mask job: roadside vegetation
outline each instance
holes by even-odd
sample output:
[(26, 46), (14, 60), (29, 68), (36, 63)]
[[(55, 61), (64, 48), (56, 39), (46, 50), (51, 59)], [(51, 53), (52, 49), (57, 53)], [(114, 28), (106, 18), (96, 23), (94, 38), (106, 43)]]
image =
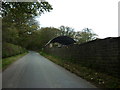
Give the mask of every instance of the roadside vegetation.
[[(94, 33), (92, 29), (86, 28), (85, 28), (82, 30), (76, 32), (73, 27), (65, 26), (63, 25), (58, 28), (50, 27), (44, 27), (40, 28), (38, 21), (36, 21), (36, 17), (39, 16), (45, 12), (49, 12), (53, 9), (51, 5), (47, 2), (2, 2), (2, 7), (0, 7), (2, 16), (0, 16), (2, 19), (2, 47), (2, 64), (3, 70), (4, 70), (11, 64), (18, 59), (25, 55), (26, 55), (27, 50), (32, 50), (39, 51), (43, 49), (46, 44), (50, 40), (58, 36), (67, 36), (72, 38), (79, 44), (93, 40), (98, 39), (98, 35)], [(78, 64), (72, 63), (65, 60), (61, 60), (60, 58), (46, 54), (42, 52), (39, 53), (44, 56), (54, 62), (64, 67), (70, 71), (87, 80), (99, 87), (112, 88), (120, 88), (120, 84), (118, 79), (104, 74), (103, 73), (99, 73), (95, 71), (88, 68), (82, 66)]]
[(62, 60), (59, 58), (55, 56), (53, 56), (49, 54), (43, 53), (45, 52), (41, 52), (39, 53), (53, 62), (65, 68), (71, 72), (74, 73), (79, 76), (94, 84), (96, 86), (100, 88), (104, 88), (102, 89), (109, 88), (120, 88), (120, 81), (119, 79), (112, 76), (107, 75), (103, 73), (98, 72), (92, 69), (82, 66), (79, 64), (71, 62), (67, 60)]
[[(40, 25), (38, 21), (37, 22), (36, 17), (41, 15), (42, 14), (46, 12), (50, 12), (53, 8), (52, 7), (49, 3), (45, 1), (45, 2), (8, 2), (2, 2), (1, 12), (2, 16), (1, 15), (2, 21), (2, 41), (4, 42), (2, 46), (4, 46), (3, 49), (3, 52), (5, 52), (4, 50), (5, 50), (4, 48), (11, 46), (11, 44), (17, 45), (29, 50), (33, 50), (37, 51), (42, 49), (48, 41), (58, 36), (68, 36), (74, 39), (78, 43), (82, 43), (93, 40), (97, 38), (97, 34), (95, 34), (92, 30), (88, 28), (84, 28), (84, 29), (77, 32), (72, 27), (66, 26), (63, 25), (58, 28), (50, 27), (40, 27)], [(9, 56), (8, 54), (4, 53), (3, 56), (3, 58), (5, 54), (5, 56)], [(8, 48), (8, 53), (12, 54), (10, 53)], [(4, 44), (5, 42), (5, 46)], [(6, 44), (7, 42), (7, 46)]]
[[(3, 45), (1, 46), (4, 46), (3, 49), (3, 52), (5, 52), (4, 50), (7, 50), (8, 50), (8, 53), (11, 54), (11, 52), (9, 52), (9, 49), (6, 48), (9, 47), (14, 47), (14, 49), (13, 51), (18, 52), (17, 51), (17, 50), (15, 51), (16, 47), (14, 46), (13, 45), (13, 44), (18, 46), (22, 46), (21, 47), (26, 49), (30, 48), (28, 49), (34, 49), (32, 48), (36, 49), (36, 42), (34, 41), (34, 47), (33, 44), (31, 42), (35, 35), (37, 35), (38, 36), (35, 31), (37, 31), (39, 28), (40, 30), (39, 23), (35, 20), (36, 16), (39, 16), (45, 12), (50, 12), (52, 9), (51, 5), (47, 2), (39, 2), (41, 3), (37, 2), (2, 2), (2, 7), (0, 7), (1, 8), (2, 28), (2, 39)], [(33, 39), (35, 40), (37, 38)], [(39, 43), (38, 40), (37, 43)], [(3, 54), (6, 55), (6, 53)], [(7, 42), (7, 46), (6, 44)], [(39, 46), (41, 46), (40, 44)], [(5, 46), (4, 45), (5, 43)], [(19, 53), (19, 50), (18, 51)]]
[(27, 52), (17, 55), (5, 58), (2, 59), (2, 71), (3, 71), (10, 65), (17, 60), (21, 58), (27, 54)]
[(2, 60), (0, 60), (1, 61), (0, 64), (0, 69), (2, 69), (2, 72), (4, 70), (10, 65), (17, 60), (23, 56), (27, 54), (28, 51), (24, 48), (20, 46), (9, 43), (3, 42), (2, 45)]
[[(36, 31), (41, 28), (39, 28), (39, 23), (35, 20), (36, 16), (39, 16), (45, 12), (49, 12), (53, 9), (51, 5), (47, 2), (13, 2), (8, 2), (4, 1), (3, 3), (2, 1), (2, 7), (0, 7), (1, 11), (0, 12), (0, 19), (2, 19), (2, 55), (2, 59), (0, 63), (0, 66), (4, 67), (2, 68), (3, 70), (5, 69), (11, 64), (15, 61), (23, 56), (27, 53), (27, 49), (31, 49), (36, 50), (41, 48), (39, 47), (40, 48), (36, 48), (36, 42), (35, 41), (31, 43), (31, 42), (35, 35), (37, 35), (35, 31)], [(40, 47), (42, 45), (37, 41)], [(38, 44), (37, 46), (38, 47)]]
[(2, 49), (3, 52), (2, 53), (2, 58), (6, 58), (12, 56), (24, 53), (27, 51), (25, 48), (23, 48), (20, 46), (9, 43), (3, 42), (2, 46), (3, 44)]

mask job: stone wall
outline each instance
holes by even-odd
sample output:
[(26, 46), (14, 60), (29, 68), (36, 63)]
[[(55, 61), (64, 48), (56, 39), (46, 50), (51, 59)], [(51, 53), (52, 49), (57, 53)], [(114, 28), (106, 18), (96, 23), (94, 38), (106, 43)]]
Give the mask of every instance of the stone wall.
[(95, 40), (85, 43), (79, 45), (77, 44), (66, 46), (60, 48), (56, 47), (49, 48), (49, 47), (44, 48), (44, 50), (45, 52), (54, 56), (56, 56), (64, 60), (69, 60), (69, 61), (74, 63), (78, 63), (84, 66), (94, 69), (98, 71), (103, 72), (116, 77), (120, 78), (120, 49), (119, 50), (120, 44), (120, 37), (116, 37), (114, 38), (108, 38)]

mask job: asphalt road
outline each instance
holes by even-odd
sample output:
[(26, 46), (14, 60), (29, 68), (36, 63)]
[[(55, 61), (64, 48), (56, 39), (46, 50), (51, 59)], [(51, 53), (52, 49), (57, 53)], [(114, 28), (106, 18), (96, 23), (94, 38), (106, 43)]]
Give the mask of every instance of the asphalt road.
[(96, 88), (95, 86), (83, 79), (70, 72), (58, 65), (57, 65), (49, 60), (40, 55), (39, 54), (39, 53), (31, 51), (26, 55), (20, 59), (15, 62), (10, 66), (3, 72), (3, 77), (2, 75), (3, 82), (2, 84), (3, 88)]

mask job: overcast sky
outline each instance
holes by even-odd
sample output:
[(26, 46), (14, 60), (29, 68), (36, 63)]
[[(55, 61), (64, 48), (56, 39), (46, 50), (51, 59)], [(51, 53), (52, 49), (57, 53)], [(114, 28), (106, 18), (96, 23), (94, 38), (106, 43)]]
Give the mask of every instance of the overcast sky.
[(84, 28), (88, 28), (92, 29), (95, 33), (99, 35), (99, 38), (113, 37), (117, 37), (118, 35), (118, 1), (120, 1), (120, 0), (45, 0), (47, 1), (52, 5), (53, 9), (51, 12), (46, 13), (46, 12), (43, 14), (38, 18), (37, 19), (40, 23), (42, 28), (43, 27), (55, 27), (57, 28), (61, 26), (62, 25), (71, 27), (75, 29), (75, 31), (80, 31)]

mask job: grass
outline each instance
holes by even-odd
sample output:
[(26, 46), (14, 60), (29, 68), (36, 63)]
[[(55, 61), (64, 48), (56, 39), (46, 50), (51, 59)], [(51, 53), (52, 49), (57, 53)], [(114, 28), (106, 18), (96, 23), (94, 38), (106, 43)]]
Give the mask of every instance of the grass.
[(0, 59), (0, 71), (1, 73), (2, 65), (2, 59)]
[(112, 76), (107, 75), (103, 73), (97, 72), (96, 71), (86, 67), (79, 65), (81, 64), (73, 63), (67, 60), (63, 60), (59, 58), (42, 52), (40, 52), (40, 54), (52, 61), (57, 64), (60, 65), (70, 71), (70, 72), (74, 73), (79, 76), (83, 78), (84, 79), (85, 79), (93, 84), (97, 87), (102, 88), (120, 88), (120, 79), (116, 78)]
[(10, 65), (14, 62), (22, 57), (27, 54), (27, 52), (25, 53), (14, 56), (13, 56), (7, 58), (3, 58), (2, 60), (2, 64), (1, 62), (0, 65), (2, 65), (2, 71), (3, 71)]

